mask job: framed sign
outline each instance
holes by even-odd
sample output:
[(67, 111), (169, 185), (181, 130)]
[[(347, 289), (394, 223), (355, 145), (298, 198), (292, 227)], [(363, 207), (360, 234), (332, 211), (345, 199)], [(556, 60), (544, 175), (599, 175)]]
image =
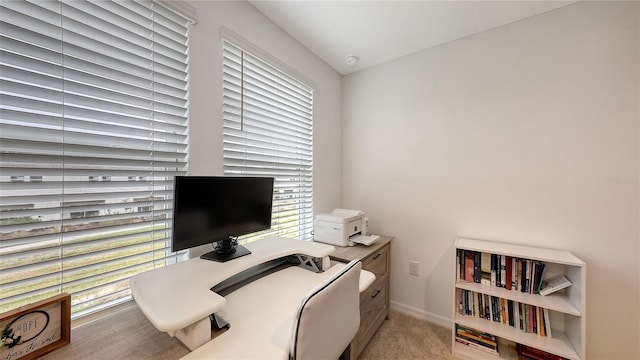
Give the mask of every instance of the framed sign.
[(47, 353), (70, 343), (70, 311), (71, 299), (69, 294), (62, 294), (4, 313), (0, 315), (0, 334), (1, 338), (0, 349), (0, 360), (25, 360), (34, 359)]

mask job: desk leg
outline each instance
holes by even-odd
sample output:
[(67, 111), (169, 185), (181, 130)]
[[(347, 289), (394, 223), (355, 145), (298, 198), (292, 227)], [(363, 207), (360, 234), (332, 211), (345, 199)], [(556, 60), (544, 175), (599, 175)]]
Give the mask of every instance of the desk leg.
[(206, 318), (176, 332), (175, 337), (177, 338), (192, 351), (211, 340), (211, 323), (209, 318)]

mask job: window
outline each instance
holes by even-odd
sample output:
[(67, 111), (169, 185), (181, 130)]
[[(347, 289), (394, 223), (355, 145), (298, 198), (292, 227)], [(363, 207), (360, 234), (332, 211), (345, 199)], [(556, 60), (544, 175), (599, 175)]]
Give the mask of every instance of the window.
[(224, 174), (239, 176), (270, 176), (275, 178), (272, 228), (244, 239), (248, 241), (269, 236), (279, 236), (310, 240), (313, 222), (312, 191), (312, 134), (313, 92), (311, 87), (273, 66), (245, 47), (240, 47), (224, 39), (223, 44), (223, 122)]
[[(137, 273), (175, 262), (177, 255), (170, 252), (170, 235), (173, 177), (187, 172), (188, 154), (188, 50), (187, 46), (188, 20), (155, 2), (113, 1), (2, 1), (0, 7), (0, 243), (0, 313), (63, 292), (72, 294), (72, 313), (74, 317), (129, 299), (128, 278)], [(146, 179), (133, 182), (129, 179)]]

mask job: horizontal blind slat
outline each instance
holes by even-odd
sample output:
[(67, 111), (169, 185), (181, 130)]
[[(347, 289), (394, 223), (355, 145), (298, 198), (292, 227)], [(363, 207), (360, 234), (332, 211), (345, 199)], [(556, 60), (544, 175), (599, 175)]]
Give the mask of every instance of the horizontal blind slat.
[(188, 21), (155, 2), (75, 1), (45, 2), (9, 1), (0, 3), (0, 201), (0, 254), (3, 258), (0, 267), (7, 276), (0, 280), (0, 312), (63, 291), (71, 292), (74, 316), (130, 294), (127, 278), (134, 274), (171, 263), (184, 256), (170, 253), (170, 239), (174, 176), (187, 174), (188, 167)]

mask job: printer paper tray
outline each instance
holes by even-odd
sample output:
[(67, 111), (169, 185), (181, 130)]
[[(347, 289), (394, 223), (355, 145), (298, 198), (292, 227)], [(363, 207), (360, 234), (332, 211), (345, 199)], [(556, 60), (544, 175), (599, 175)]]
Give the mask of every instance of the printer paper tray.
[(378, 235), (367, 235), (369, 236), (361, 235), (355, 235), (351, 237), (350, 236), (349, 241), (350, 241), (368, 246), (376, 241), (381, 237)]

